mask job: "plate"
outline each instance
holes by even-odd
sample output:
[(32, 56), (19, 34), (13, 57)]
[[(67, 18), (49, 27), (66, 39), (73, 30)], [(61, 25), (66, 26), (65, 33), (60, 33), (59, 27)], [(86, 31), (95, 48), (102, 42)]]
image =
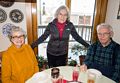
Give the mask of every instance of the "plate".
[(2, 9), (0, 7), (0, 23), (2, 23), (6, 21), (7, 17), (7, 16), (6, 12)]
[(3, 35), (8, 36), (9, 35), (11, 30), (13, 26), (16, 26), (10, 23), (5, 23), (7, 24), (3, 25), (2, 30)]
[(99, 70), (95, 69), (89, 69), (88, 68), (87, 73), (90, 72), (96, 75), (96, 78), (101, 78), (102, 76), (102, 74)]
[(51, 83), (51, 81), (50, 77), (47, 73), (43, 72), (38, 72), (36, 73), (29, 79), (24, 83)]
[(4, 7), (10, 7), (14, 4), (15, 0), (0, 0), (0, 5)]
[(33, 75), (33, 76), (36, 80), (36, 78), (42, 81), (44, 81), (48, 76), (49, 78), (48, 74), (47, 74), (43, 72), (39, 72)]
[(24, 17), (23, 13), (19, 10), (17, 9), (15, 9), (11, 11), (9, 15), (10, 18), (13, 22), (18, 23), (22, 22), (22, 21)]

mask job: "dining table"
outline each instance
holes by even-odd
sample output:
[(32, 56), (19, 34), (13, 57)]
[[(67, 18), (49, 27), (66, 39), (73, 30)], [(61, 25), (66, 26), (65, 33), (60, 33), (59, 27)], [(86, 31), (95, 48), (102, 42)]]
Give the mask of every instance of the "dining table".
[[(49, 69), (44, 70), (40, 72), (35, 73), (32, 77), (28, 79), (25, 83), (52, 83), (51, 76), (51, 69), (53, 68), (49, 68)], [(68, 81), (72, 81), (72, 74), (75, 67), (73, 66), (60, 66), (56, 68), (59, 68), (60, 72), (60, 74), (62, 77), (62, 79), (64, 79)], [(95, 82), (96, 83), (116, 83), (116, 82), (110, 79), (103, 75), (101, 77), (96, 79)], [(87, 72), (81, 72), (79, 67), (79, 74), (78, 81), (82, 83), (87, 83)]]

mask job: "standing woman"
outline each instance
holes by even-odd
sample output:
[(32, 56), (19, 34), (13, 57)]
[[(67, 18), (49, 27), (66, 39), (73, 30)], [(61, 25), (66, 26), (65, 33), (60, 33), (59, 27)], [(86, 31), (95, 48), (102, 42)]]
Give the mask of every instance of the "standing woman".
[(13, 25), (12, 29), (8, 35), (9, 38), (12, 44), (3, 54), (2, 59), (2, 83), (25, 83), (25, 81), (29, 79), (31, 77), (32, 77), (33, 74), (39, 71), (38, 64), (36, 58), (32, 49), (29, 45), (25, 44), (25, 40), (26, 34), (21, 28), (14, 26)]
[(74, 26), (69, 20), (69, 12), (66, 6), (60, 6), (57, 10), (55, 14), (55, 19), (51, 22), (50, 22), (46, 28), (45, 32), (34, 42), (32, 43), (31, 47), (34, 48), (39, 44), (41, 43), (48, 38), (49, 35), (50, 37), (50, 39), (48, 43), (47, 49), (47, 53), (48, 63), (49, 67), (64, 66), (66, 65), (66, 61), (68, 53), (68, 46), (70, 33), (74, 39), (78, 42), (85, 46), (86, 47), (87, 47), (90, 45), (84, 41), (78, 34), (76, 31), (75, 27)]

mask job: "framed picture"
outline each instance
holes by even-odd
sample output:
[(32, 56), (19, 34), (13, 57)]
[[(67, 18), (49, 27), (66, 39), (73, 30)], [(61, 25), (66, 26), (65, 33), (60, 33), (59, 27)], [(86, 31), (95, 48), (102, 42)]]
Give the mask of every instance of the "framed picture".
[(118, 14), (117, 15), (117, 19), (120, 19), (120, 4), (119, 2)]

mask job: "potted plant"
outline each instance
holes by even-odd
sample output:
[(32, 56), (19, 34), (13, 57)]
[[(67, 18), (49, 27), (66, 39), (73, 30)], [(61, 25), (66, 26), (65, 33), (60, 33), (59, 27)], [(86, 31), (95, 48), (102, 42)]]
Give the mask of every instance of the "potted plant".
[(40, 71), (44, 70), (48, 68), (48, 63), (47, 59), (42, 56), (37, 56), (38, 64)]
[(71, 51), (73, 54), (74, 55), (86, 55), (87, 51), (87, 48), (79, 44), (74, 44), (71, 49)]
[(68, 65), (71, 66), (76, 66), (77, 65), (77, 61), (72, 59), (69, 61), (68, 60)]
[(71, 49), (71, 53), (72, 51), (73, 55), (75, 55), (79, 56), (80, 64), (81, 66), (83, 62), (87, 53), (87, 48), (79, 44), (74, 44)]

